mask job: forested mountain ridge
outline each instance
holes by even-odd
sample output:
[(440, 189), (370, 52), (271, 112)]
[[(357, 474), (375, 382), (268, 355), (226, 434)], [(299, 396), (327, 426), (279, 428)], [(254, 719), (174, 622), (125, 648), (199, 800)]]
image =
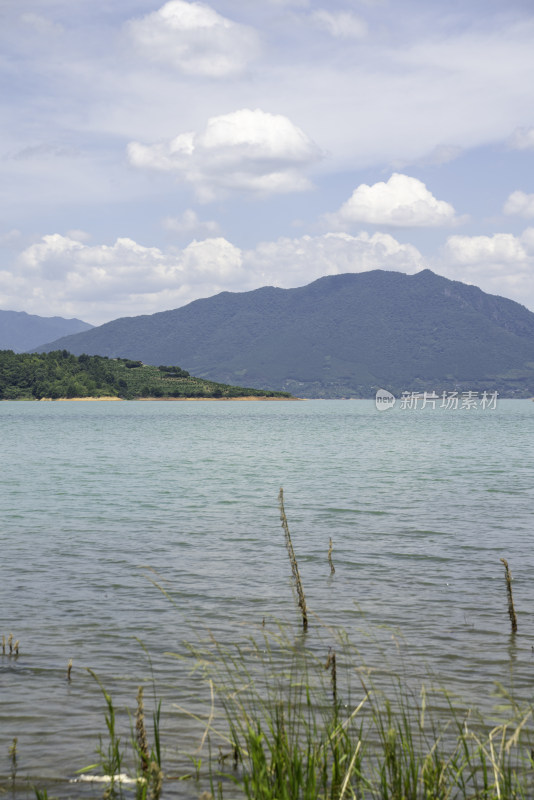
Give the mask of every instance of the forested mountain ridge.
[(476, 287), (447, 279), (425, 270), (415, 275), (376, 270), (368, 272), (328, 276), (296, 289), (263, 288), (243, 293), (222, 293), (207, 299), (197, 300), (184, 307), (147, 316), (118, 319), (87, 332), (63, 338), (38, 350), (65, 348), (77, 354), (84, 352), (138, 359), (150, 364), (177, 363), (196, 375), (218, 381), (286, 390), (303, 397), (369, 397), (380, 387), (393, 391), (446, 389), (495, 390), (506, 396), (528, 396), (534, 393), (534, 314), (514, 301), (485, 293)]

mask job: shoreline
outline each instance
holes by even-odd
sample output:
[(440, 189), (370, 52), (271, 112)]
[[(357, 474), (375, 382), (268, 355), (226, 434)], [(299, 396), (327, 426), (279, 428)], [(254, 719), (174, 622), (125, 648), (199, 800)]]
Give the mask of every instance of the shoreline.
[(42, 398), (36, 402), (91, 402), (110, 401), (133, 402), (139, 401), (144, 402), (194, 402), (211, 401), (215, 402), (244, 401), (297, 401), (303, 399), (296, 397), (273, 397), (253, 396), (231, 397), (142, 397), (126, 400), (123, 398), (111, 396), (105, 396), (103, 397), (86, 397), (64, 398)]

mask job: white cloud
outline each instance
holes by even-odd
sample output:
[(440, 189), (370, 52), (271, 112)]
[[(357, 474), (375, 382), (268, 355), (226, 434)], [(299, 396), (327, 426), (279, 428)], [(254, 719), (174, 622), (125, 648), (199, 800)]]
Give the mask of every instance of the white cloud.
[(485, 291), (514, 299), (534, 311), (534, 228), (529, 227), (519, 237), (506, 233), (497, 233), (491, 236), (476, 236), (454, 235), (449, 237), (445, 247), (441, 271), (449, 277), (477, 285)]
[(518, 128), (514, 133), (509, 141), (510, 146), (514, 149), (521, 150), (534, 149), (534, 127), (529, 128)]
[(527, 194), (523, 191), (517, 190), (510, 194), (503, 208), (504, 213), (508, 215), (516, 215), (527, 218), (534, 217), (534, 194)]
[(169, 141), (147, 146), (134, 141), (128, 145), (128, 157), (134, 166), (174, 172), (195, 187), (199, 199), (206, 201), (213, 200), (219, 190), (237, 189), (266, 194), (307, 190), (312, 186), (301, 170), (320, 158), (320, 150), (306, 135), (285, 116), (271, 114), (260, 110), (242, 109), (231, 113), (210, 118), (203, 133), (186, 132)]
[(224, 238), (218, 237), (192, 242), (182, 249), (146, 247), (130, 239), (121, 238), (111, 245), (90, 245), (60, 234), (47, 235), (21, 253), (14, 272), (0, 272), (0, 306), (45, 315), (75, 316), (96, 323), (124, 316), (148, 313), (181, 306), (199, 297), (207, 297), (224, 290), (242, 291), (272, 284), (287, 288), (303, 285), (326, 274), (366, 271), (377, 268), (415, 273), (425, 266), (422, 256), (413, 245), (400, 243), (387, 233), (350, 235), (343, 233), (329, 233), (321, 236), (280, 239), (274, 242), (263, 242), (254, 249), (243, 251)]
[(305, 236), (293, 239), (283, 238), (273, 242), (264, 242), (245, 254), (245, 261), (265, 282), (285, 287), (303, 285), (324, 275), (340, 274), (348, 272), (360, 272), (376, 269), (396, 270), (409, 273), (417, 272), (425, 267), (423, 258), (417, 249), (409, 244), (402, 244), (389, 234), (377, 232), (372, 235), (364, 232), (354, 236), (344, 233), (328, 233), (321, 236)]
[(220, 225), (215, 221), (204, 221), (200, 219), (195, 211), (191, 209), (187, 209), (180, 217), (165, 217), (162, 222), (163, 227), (168, 231), (183, 235), (216, 235), (220, 233)]
[(313, 12), (312, 19), (318, 26), (328, 31), (332, 36), (337, 38), (360, 39), (365, 37), (368, 31), (366, 22), (351, 12), (333, 12), (322, 9)]
[(127, 25), (127, 30), (136, 48), (149, 59), (169, 65), (189, 75), (197, 75), (215, 78), (223, 78), (243, 71), (249, 61), (257, 55), (259, 48), (259, 39), (254, 29), (223, 17), (209, 6), (199, 2), (186, 2), (182, 0), (170, 0), (158, 10), (138, 20), (131, 20)]
[(500, 269), (504, 264), (511, 265), (525, 262), (527, 258), (527, 252), (521, 238), (507, 233), (498, 233), (491, 236), (475, 236), (455, 235), (448, 238), (446, 246), (448, 252), (456, 264), (470, 266), (480, 266), (484, 269)]
[(120, 316), (148, 313), (180, 306), (198, 297), (209, 296), (225, 289), (236, 289), (249, 282), (240, 249), (221, 237), (191, 242), (185, 249), (170, 248), (166, 251), (153, 247), (146, 247), (128, 238), (120, 238), (112, 245), (88, 245), (60, 234), (46, 235), (19, 255), (16, 273), (0, 273), (0, 306), (41, 314), (59, 314), (63, 316), (76, 316), (97, 324)]
[(341, 207), (337, 213), (326, 216), (328, 223), (342, 229), (355, 224), (364, 223), (402, 227), (425, 227), (447, 225), (458, 221), (453, 206), (445, 201), (437, 200), (421, 180), (398, 173), (394, 173), (387, 182), (379, 182), (370, 186), (363, 183), (355, 189), (351, 197)]
[(241, 258), (239, 249), (221, 238), (193, 241), (183, 250), (171, 250), (167, 253), (156, 247), (145, 247), (128, 238), (118, 238), (113, 245), (99, 245), (91, 246), (59, 234), (44, 236), (40, 242), (32, 245), (21, 254), (19, 262), (29, 276), (47, 281), (61, 281), (71, 288), (75, 285), (77, 295), (84, 298), (86, 293), (110, 293), (118, 297), (180, 286), (185, 279), (188, 283), (198, 282), (198, 275), (228, 279), (236, 270), (241, 276)]

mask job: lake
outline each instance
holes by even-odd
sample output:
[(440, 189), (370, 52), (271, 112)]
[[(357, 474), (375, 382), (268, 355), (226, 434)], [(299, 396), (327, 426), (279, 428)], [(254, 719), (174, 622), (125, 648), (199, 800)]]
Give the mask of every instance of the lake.
[[(128, 732), (125, 706), (135, 712), (136, 687), (146, 681), (145, 698), (151, 694), (151, 661), (162, 706), (165, 757), (170, 773), (188, 769), (187, 753), (197, 748), (203, 729), (176, 705), (202, 715), (209, 712), (209, 689), (191, 669), (192, 661), (174, 658), (210, 632), (222, 643), (242, 642), (283, 622), (298, 636), (300, 627), (277, 502), (279, 487), (284, 487), (285, 507), (310, 613), (309, 646), (320, 648), (335, 644), (335, 630), (343, 627), (367, 664), (407, 671), (415, 680), (433, 678), (491, 714), (497, 681), (519, 698), (530, 698), (534, 663), (533, 582), (534, 402), (499, 399), (496, 409), (393, 409), (379, 413), (372, 400), (286, 402), (0, 402), (2, 457), (0, 553), (0, 634), (20, 641), (19, 655), (0, 654), (0, 792), (11, 790), (9, 747), (17, 736), (17, 797), (34, 797), (28, 783), (46, 786), (53, 797), (98, 796), (101, 789), (68, 785), (77, 770), (94, 762), (99, 735), (105, 731), (103, 694), (86, 668), (92, 669), (113, 697)], [(511, 637), (502, 556), (510, 562), (519, 633)], [(196, 785), (175, 783), (164, 797), (199, 797)], [(331, 536), (336, 573), (331, 575), (327, 557)], [(70, 683), (65, 679), (69, 658), (73, 663)]]

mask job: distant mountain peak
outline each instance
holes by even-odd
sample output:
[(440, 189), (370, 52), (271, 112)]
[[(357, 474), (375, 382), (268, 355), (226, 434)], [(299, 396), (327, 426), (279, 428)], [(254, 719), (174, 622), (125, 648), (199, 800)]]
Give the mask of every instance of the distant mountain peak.
[(22, 311), (0, 310), (0, 350), (12, 350), (18, 353), (34, 349), (40, 345), (59, 337), (86, 331), (92, 328), (90, 324), (74, 318), (66, 319), (58, 316), (48, 317), (42, 317)]

